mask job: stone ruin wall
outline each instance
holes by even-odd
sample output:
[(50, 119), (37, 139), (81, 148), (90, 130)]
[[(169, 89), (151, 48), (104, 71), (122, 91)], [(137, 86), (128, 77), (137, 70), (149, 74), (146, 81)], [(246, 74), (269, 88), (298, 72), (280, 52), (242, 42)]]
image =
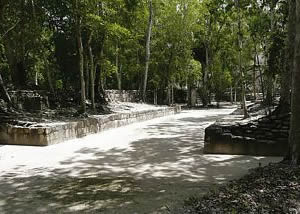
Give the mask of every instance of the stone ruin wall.
[(242, 123), (236, 122), (233, 124), (214, 124), (205, 130), (205, 140), (204, 153), (211, 154), (220, 154), (243, 155), (251, 155), (274, 156), (283, 156), (287, 153), (288, 146), (289, 126), (290, 114), (285, 114), (283, 115), (273, 115), (264, 117), (255, 121), (252, 121), (248, 123)]
[(173, 114), (180, 113), (182, 107), (178, 106), (173, 107), (166, 107), (153, 110), (148, 110), (130, 113), (118, 113), (107, 115), (96, 116), (83, 119), (76, 121), (64, 122), (53, 124), (40, 124), (36, 123), (30, 124), (23, 124), (19, 123), (11, 125), (12, 124), (4, 124), (0, 125), (0, 144), (45, 146), (55, 144), (65, 141), (86, 136), (86, 135), (93, 134), (106, 130), (119, 127), (137, 122), (140, 122)]
[(136, 90), (106, 90), (105, 93), (106, 93), (106, 97), (107, 101), (112, 102), (138, 102), (138, 91)]

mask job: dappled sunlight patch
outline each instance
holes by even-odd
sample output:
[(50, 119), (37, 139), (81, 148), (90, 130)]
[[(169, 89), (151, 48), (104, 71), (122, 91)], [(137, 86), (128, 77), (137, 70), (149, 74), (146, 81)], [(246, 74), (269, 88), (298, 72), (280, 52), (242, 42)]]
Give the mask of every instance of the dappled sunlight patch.
[(71, 211), (84, 211), (91, 210), (96, 210), (104, 208), (119, 206), (124, 203), (128, 204), (133, 203), (131, 200), (133, 192), (135, 194), (142, 191), (132, 178), (105, 178), (91, 177), (89, 178), (70, 178), (60, 179), (55, 181), (49, 186), (45, 189), (36, 191), (37, 197), (51, 200), (53, 205), (59, 208), (66, 208)]
[[(1, 197), (5, 197), (5, 204), (0, 209), (8, 210), (12, 207), (20, 207), (20, 214), (32, 208), (39, 211), (46, 208), (48, 213), (58, 213), (62, 211), (66, 213), (83, 212), (87, 211), (109, 213), (118, 213), (122, 207), (128, 213), (135, 213), (141, 206), (146, 210), (166, 209), (165, 204), (179, 199), (184, 195), (196, 192), (206, 192), (207, 188), (213, 184), (218, 184), (243, 175), (251, 168), (258, 166), (258, 162), (265, 163), (278, 160), (274, 158), (224, 155), (203, 155), (203, 141), (205, 127), (216, 119), (213, 114), (208, 117), (198, 118), (206, 111), (200, 112), (194, 111), (171, 117), (159, 119), (104, 132), (98, 135), (88, 136), (79, 140), (36, 150), (28, 147), (16, 150), (13, 154), (18, 158), (0, 160), (5, 165), (1, 172), (0, 187), (3, 193), (0, 193)], [(33, 201), (34, 204), (27, 203)]]

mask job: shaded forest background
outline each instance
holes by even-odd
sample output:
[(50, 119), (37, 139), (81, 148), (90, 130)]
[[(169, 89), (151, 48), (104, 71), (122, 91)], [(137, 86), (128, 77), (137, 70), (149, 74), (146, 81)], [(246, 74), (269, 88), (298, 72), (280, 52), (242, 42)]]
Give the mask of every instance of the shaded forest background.
[(0, 29), (0, 68), (3, 81), (10, 89), (44, 89), (54, 93), (65, 91), (73, 91), (75, 96), (79, 90), (83, 99), (103, 101), (104, 89), (133, 89), (141, 91), (141, 99), (146, 100), (142, 95), (146, 89), (167, 91), (168, 103), (172, 102), (172, 89), (177, 88), (195, 88), (199, 91), (203, 105), (208, 105), (211, 93), (215, 94), (216, 99), (221, 99), (225, 92), (232, 93), (231, 98), (241, 99), (241, 93), (251, 93), (254, 100), (259, 92), (267, 104), (271, 105), (275, 94), (279, 92), (279, 86), (288, 63), (285, 56), (288, 24), (288, 1), (252, 1), (242, 0), (238, 1), (196, 0), (191, 1), (179, 0), (164, 1), (160, 0), (146, 1), (126, 0), (102, 1), (96, 0), (88, 1), (70, 0), (60, 1), (26, 0), (16, 1), (2, 0), (0, 7), (1, 20)]

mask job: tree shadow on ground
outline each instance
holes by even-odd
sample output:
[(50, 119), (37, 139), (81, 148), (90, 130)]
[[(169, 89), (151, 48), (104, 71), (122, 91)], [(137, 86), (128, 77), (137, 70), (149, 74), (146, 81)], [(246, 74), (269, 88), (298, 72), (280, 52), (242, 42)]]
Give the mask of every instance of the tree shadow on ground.
[[(207, 126), (220, 116), (209, 116), (204, 118), (196, 117), (179, 117), (171, 120), (145, 126), (143, 130), (147, 133), (147, 137), (131, 142), (129, 148), (113, 148), (105, 152), (99, 147), (85, 147), (75, 152), (73, 156), (60, 162), (60, 167), (54, 169), (36, 168), (28, 172), (29, 177), (22, 177), (13, 172), (3, 175), (0, 181), (0, 213), (74, 213), (79, 212), (96, 213), (167, 213), (170, 203), (179, 203), (189, 195), (198, 195), (206, 192), (209, 187), (240, 176), (247, 172), (249, 168), (258, 166), (259, 163), (267, 162), (271, 158), (244, 156), (231, 156), (203, 155), (203, 145), (204, 131)], [(21, 166), (15, 170), (20, 170)]]

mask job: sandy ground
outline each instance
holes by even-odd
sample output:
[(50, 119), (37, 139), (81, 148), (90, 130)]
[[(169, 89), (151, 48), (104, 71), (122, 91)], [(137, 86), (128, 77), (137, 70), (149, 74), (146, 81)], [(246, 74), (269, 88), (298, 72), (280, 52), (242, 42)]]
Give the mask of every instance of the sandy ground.
[(239, 177), (247, 173), (250, 168), (257, 167), (259, 162), (263, 164), (279, 161), (281, 158), (220, 155), (202, 155), (203, 145), (204, 129), (216, 120), (234, 110), (229, 108), (225, 109), (184, 111), (180, 114), (156, 119), (111, 130), (98, 134), (52, 146), (46, 147), (0, 146), (0, 214), (25, 213), (112, 213), (129, 214), (152, 213), (165, 213), (174, 206), (178, 206), (186, 196), (204, 194), (208, 188), (225, 181)]

